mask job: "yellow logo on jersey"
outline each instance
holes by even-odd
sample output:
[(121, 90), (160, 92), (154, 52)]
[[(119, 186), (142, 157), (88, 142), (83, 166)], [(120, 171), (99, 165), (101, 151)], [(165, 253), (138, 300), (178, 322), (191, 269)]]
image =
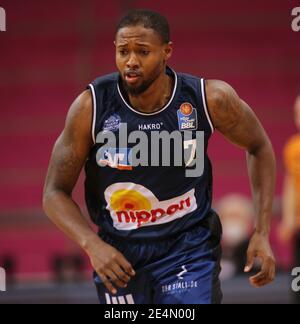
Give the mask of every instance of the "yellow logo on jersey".
[(176, 219), (184, 217), (187, 214), (197, 209), (197, 205), (195, 195), (195, 190), (193, 189), (181, 196), (163, 201), (159, 201), (155, 195), (150, 190), (143, 186), (133, 183), (117, 183), (108, 187), (105, 191), (105, 198), (107, 203), (107, 207), (113, 220), (114, 227), (119, 230), (133, 230), (141, 227), (162, 224), (170, 222)]

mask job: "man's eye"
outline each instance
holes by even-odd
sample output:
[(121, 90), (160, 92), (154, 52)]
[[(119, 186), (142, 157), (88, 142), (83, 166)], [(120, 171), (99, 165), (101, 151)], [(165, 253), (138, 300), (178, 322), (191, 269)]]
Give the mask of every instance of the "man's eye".
[(145, 51), (141, 51), (141, 54), (145, 56), (149, 55), (150, 53), (150, 51), (149, 51), (143, 50)]
[(128, 51), (124, 50), (122, 50), (118, 52), (123, 56), (127, 55)]

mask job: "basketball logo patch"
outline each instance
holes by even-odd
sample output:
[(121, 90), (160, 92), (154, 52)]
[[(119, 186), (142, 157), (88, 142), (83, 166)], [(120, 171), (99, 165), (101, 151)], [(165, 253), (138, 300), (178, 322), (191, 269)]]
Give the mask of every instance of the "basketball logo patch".
[(189, 103), (183, 103), (180, 107), (180, 108), (177, 112), (179, 126), (179, 130), (181, 131), (190, 130), (197, 130), (198, 126), (197, 116), (197, 112), (195, 108)]

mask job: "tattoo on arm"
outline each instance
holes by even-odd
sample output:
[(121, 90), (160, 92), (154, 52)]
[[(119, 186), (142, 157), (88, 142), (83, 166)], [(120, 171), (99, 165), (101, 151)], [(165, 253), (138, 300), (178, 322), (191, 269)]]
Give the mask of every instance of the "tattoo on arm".
[(224, 82), (215, 80), (207, 81), (207, 92), (208, 104), (211, 116), (216, 129), (217, 129), (229, 140), (233, 143), (245, 149), (249, 152), (255, 151), (257, 147), (264, 145), (269, 140), (261, 124), (254, 113), (248, 105), (241, 99), (239, 97), (233, 88)]
[(207, 92), (208, 104), (215, 128), (219, 130), (223, 134), (228, 132), (237, 125), (243, 117), (244, 111), (240, 108), (241, 104), (240, 99), (234, 90), (234, 89), (224, 82), (215, 80), (210, 80), (212, 81), (207, 81)]
[(90, 94), (86, 91), (78, 98), (72, 106), (68, 114), (66, 125), (64, 130), (56, 142), (53, 150), (48, 172), (46, 183), (46, 188), (57, 190), (61, 190), (68, 194), (71, 194), (74, 187), (89, 153), (90, 148), (92, 147), (91, 128), (92, 111)]

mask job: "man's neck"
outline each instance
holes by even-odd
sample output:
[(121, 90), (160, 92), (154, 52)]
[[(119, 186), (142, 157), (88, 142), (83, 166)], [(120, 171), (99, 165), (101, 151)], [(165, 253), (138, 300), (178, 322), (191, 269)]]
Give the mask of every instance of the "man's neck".
[(173, 91), (173, 78), (164, 73), (142, 94), (138, 96), (132, 96), (128, 93), (129, 100), (132, 107), (141, 112), (148, 113), (152, 113), (161, 109), (165, 106), (170, 99)]

